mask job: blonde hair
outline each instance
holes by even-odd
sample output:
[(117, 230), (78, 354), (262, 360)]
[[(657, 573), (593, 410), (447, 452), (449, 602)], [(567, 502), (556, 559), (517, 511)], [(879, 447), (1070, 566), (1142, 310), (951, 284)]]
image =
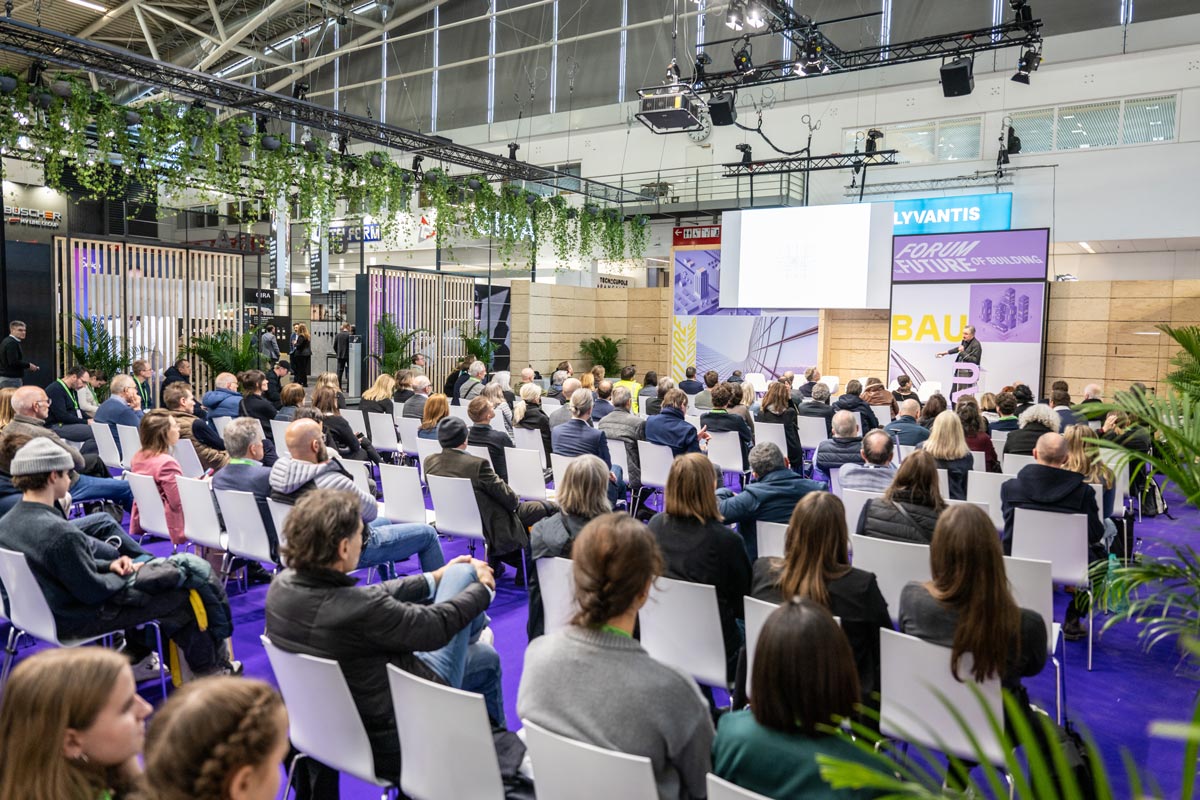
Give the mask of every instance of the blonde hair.
[(521, 386), (519, 392), (520, 401), (514, 404), (513, 421), (515, 423), (522, 421), (526, 413), (529, 402), (538, 401), (539, 406), (542, 393), (541, 387), (534, 383), (526, 383)]
[(579, 379), (581, 384), (581, 388), (591, 390), (595, 390), (595, 383), (593, 374), (590, 372), (586, 372), (581, 375)]
[(1100, 483), (1104, 489), (1112, 488), (1115, 482), (1114, 472), (1099, 458), (1099, 453), (1094, 441), (1095, 435), (1090, 426), (1082, 424), (1067, 426), (1063, 434), (1068, 448), (1068, 456), (1063, 468), (1083, 475), (1087, 483)]
[(326, 387), (332, 388), (337, 392), (341, 391), (340, 383), (336, 374), (332, 372), (323, 372), (317, 378), (315, 388)]
[(120, 780), (115, 767), (66, 758), (61, 747), (67, 730), (85, 731), (94, 724), (122, 672), (130, 669), (127, 659), (113, 651), (98, 647), (44, 650), (22, 660), (13, 671), (6, 685), (0, 715), (0, 800), (42, 800), (50, 798), (98, 798)]
[(486, 398), (492, 402), (493, 406), (506, 402), (504, 395), (504, 389), (500, 384), (493, 382), (486, 385), (481, 392), (482, 396)]
[(557, 499), (562, 512), (573, 516), (589, 519), (611, 512), (611, 507), (607, 495), (610, 469), (595, 455), (584, 455), (572, 460), (564, 473), (561, 486), (557, 490)]
[(713, 464), (704, 454), (690, 453), (674, 458), (668, 475), (665, 495), (664, 510), (671, 516), (682, 518), (692, 517), (702, 523), (714, 520), (719, 522), (723, 519), (718, 508), (715, 492), (715, 474)]
[(16, 389), (11, 387), (0, 388), (0, 431), (11, 422), (15, 414), (12, 405), (12, 397)]
[(389, 373), (382, 373), (375, 381), (372, 387), (362, 394), (362, 398), (367, 400), (380, 401), (387, 399), (392, 399), (396, 384), (396, 380)]
[(935, 417), (929, 438), (924, 442), (923, 449), (937, 460), (948, 461), (956, 460), (969, 454), (970, 450), (966, 442), (962, 424), (956, 412), (949, 410), (944, 410)]

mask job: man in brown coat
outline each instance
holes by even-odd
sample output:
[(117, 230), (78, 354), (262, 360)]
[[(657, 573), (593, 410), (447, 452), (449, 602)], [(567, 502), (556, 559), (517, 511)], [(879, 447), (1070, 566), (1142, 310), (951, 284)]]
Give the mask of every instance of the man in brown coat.
[(195, 402), (191, 384), (177, 381), (167, 385), (162, 391), (164, 406), (177, 421), (181, 438), (191, 442), (202, 466), (206, 470), (218, 470), (229, 464), (229, 457), (224, 450), (216, 446), (220, 442), (213, 435), (207, 424), (193, 413)]

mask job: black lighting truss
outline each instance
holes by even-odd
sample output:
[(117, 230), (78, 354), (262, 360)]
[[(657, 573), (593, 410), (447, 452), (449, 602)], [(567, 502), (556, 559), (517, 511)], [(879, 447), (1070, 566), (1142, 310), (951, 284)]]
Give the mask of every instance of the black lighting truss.
[(879, 166), (896, 165), (898, 150), (879, 150), (871, 153), (833, 154), (817, 156), (797, 156), (748, 162), (730, 162), (722, 165), (725, 169), (723, 177), (749, 177), (804, 172), (861, 168)]
[(489, 181), (525, 181), (559, 189), (564, 185), (578, 185), (578, 193), (594, 200), (612, 203), (646, 202), (652, 199), (638, 192), (595, 181), (458, 144), (445, 137), (416, 132), (214, 76), (157, 60), (117, 48), (35, 26), (7, 17), (0, 17), (0, 50), (153, 88), (243, 113), (254, 114), (321, 130), (330, 134), (424, 156), (461, 167)]
[[(1015, 47), (1036, 48), (1041, 44), (1041, 20), (1013, 21), (989, 27), (932, 36), (913, 41), (849, 50), (840, 49), (820, 30), (820, 26), (843, 21), (837, 20), (818, 24), (794, 12), (780, 0), (760, 0), (769, 10), (767, 25), (749, 36), (778, 34), (787, 38), (800, 50), (795, 58), (755, 64), (753, 71), (706, 72), (693, 78), (692, 89), (699, 94), (708, 94), (813, 77), (797, 68), (798, 59), (803, 58), (807, 45), (820, 46), (820, 64), (828, 70), (822, 74), (857, 71), (940, 58), (947, 58)], [(747, 38), (742, 36), (698, 45), (699, 50)]]

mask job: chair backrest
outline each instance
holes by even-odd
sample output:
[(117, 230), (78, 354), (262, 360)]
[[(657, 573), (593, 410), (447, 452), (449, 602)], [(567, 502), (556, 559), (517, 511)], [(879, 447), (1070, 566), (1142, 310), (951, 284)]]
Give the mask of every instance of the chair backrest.
[(898, 620), (901, 592), (909, 581), (924, 582), (931, 580), (930, 551), (927, 545), (905, 543), (851, 534), (852, 562), (855, 567), (874, 573), (880, 590), (888, 605), (889, 613), (893, 620)]
[(805, 449), (812, 450), (822, 441), (828, 438), (825, 418), (805, 416), (797, 416), (797, 428), (801, 444)]
[(328, 449), (329, 457), (338, 461), (354, 482), (359, 489), (373, 495), (375, 494), (373, 482), (369, 476), (370, 462), (343, 458), (332, 449)]
[(112, 429), (108, 424), (101, 423), (92, 426), (100, 458), (109, 469), (123, 469), (129, 467), (129, 458), (122, 455), (116, 443)]
[(767, 619), (780, 605), (745, 596), (744, 602), (745, 641), (746, 657), (746, 689), (748, 694), (750, 693), (751, 683), (750, 677), (753, 671), (755, 649), (759, 635)]
[(421, 420), (413, 418), (400, 417), (395, 419), (396, 426), (399, 433), (399, 438), (403, 451), (406, 456), (418, 456), (418, 432), (420, 428)]
[(1035, 458), (1031, 455), (1021, 455), (1008, 453), (1002, 456), (1002, 472), (1011, 475), (1016, 475), (1025, 466), (1036, 462)]
[(122, 458), (128, 463), (132, 458), (141, 448), (140, 434), (137, 427), (118, 424), (116, 427), (121, 449)]
[(1094, 491), (1098, 514), (1103, 518), (1104, 516), (1103, 489), (1103, 485), (1099, 483), (1090, 483), (1089, 486), (1091, 486)]
[(768, 386), (766, 378), (763, 373), (748, 373), (743, 377), (746, 382), (750, 383), (756, 393), (763, 394), (768, 390)]
[(449, 415), (460, 418), (470, 426), (473, 424), (468, 415), (468, 409), (466, 405), (451, 405), (449, 408)]
[[(971, 451), (971, 455), (973, 460), (972, 471), (986, 471), (986, 456), (984, 452), (980, 451)], [(968, 476), (968, 484), (970, 479), (971, 476)]]
[(530, 501), (545, 501), (548, 496), (540, 457), (543, 453), (539, 447), (538, 451), (519, 448), (506, 448), (505, 452), (508, 472), (508, 483), (521, 500)]
[(270, 425), (274, 442), (278, 451), (286, 450), (286, 431), (291, 422), (284, 420), (271, 420)]
[(567, 456), (552, 452), (551, 457), (551, 463), (554, 483), (556, 487), (560, 486), (563, 480), (567, 467), (578, 457), (572, 456)]
[(992, 440), (993, 447), (997, 454), (1002, 453), (1009, 433), (1009, 431), (996, 431), (992, 430), (989, 434)]
[(340, 410), (340, 414), (347, 422), (354, 433), (369, 439), (369, 433), (366, 427), (364, 415), (361, 410), (348, 408)]
[(698, 394), (690, 394), (684, 393), (687, 400), (687, 411), (684, 413), (693, 413), (693, 410), (696, 408), (695, 403)]
[(1000, 494), (1002, 485), (1006, 482), (1013, 479), (1013, 475), (972, 471), (968, 481), (967, 490), (967, 501), (987, 506), (990, 518), (998, 530), (1004, 528), (1004, 521), (1001, 509), (1001, 501)]
[(1088, 543), (1087, 516), (1082, 514), (1067, 514), (1021, 508), (1015, 508), (1012, 538), (1012, 556), (1025, 559), (1049, 561), (1052, 565), (1052, 575), (1055, 582), (1079, 586), (1087, 585), (1088, 579)]
[(379, 465), (383, 493), (384, 517), (396, 523), (416, 523), (425, 524), (427, 519), (423, 493), (418, 468), (383, 463)]
[(637, 441), (642, 484), (653, 489), (665, 489), (667, 479), (674, 457), (670, 448), (665, 445), (657, 444), (645, 441)]
[(845, 511), (845, 515), (848, 531), (852, 532), (857, 530), (860, 516), (868, 501), (874, 499), (881, 499), (884, 494), (858, 490), (842, 489), (841, 496)]
[(880, 426), (885, 426), (891, 422), (892, 418), (891, 409), (890, 405), (872, 405), (870, 407)]
[(367, 418), (371, 433), (371, 441), (376, 450), (382, 452), (398, 452), (400, 447), (396, 429), (393, 418), (389, 414), (378, 412), (367, 412)]
[(387, 672), (402, 751), (400, 784), (405, 794), (420, 800), (500, 800), (505, 796), (490, 723), (482, 695), (449, 687), (420, 678), (389, 664)]
[(897, 445), (897, 450), (901, 463), (910, 456), (915, 449), (916, 449), (914, 445)]
[(440, 454), (443, 449), (441, 445), (437, 440), (418, 437), (416, 440), (416, 449), (419, 457), (418, 466), (423, 480), (425, 478), (423, 470), (426, 459), (434, 455)]
[[(278, 543), (281, 548), (286, 544), (285, 529), (285, 524), (293, 506), (268, 498), (267, 502), (270, 513), (277, 535), (277, 539)], [(286, 564), (281, 557), (281, 563)]]
[(766, 796), (744, 789), (710, 773), (706, 776), (707, 796), (708, 800), (771, 800)]
[(943, 498), (950, 498), (948, 471), (948, 469), (937, 469), (938, 476), (939, 490)]
[(536, 777), (538, 800), (610, 800), (615, 797), (624, 800), (657, 800), (659, 796), (650, 758), (621, 753), (570, 739), (551, 732), (527, 720), (523, 720), (526, 743)]
[(819, 382), (824, 383), (829, 388), (831, 396), (836, 393), (840, 383), (840, 378), (837, 376), (826, 375), (821, 378)]
[(273, 644), (266, 634), (261, 637), (280, 691), (288, 711), (290, 741), (297, 749), (331, 768), (377, 785), (389, 785), (375, 775), (371, 744), (339, 664), (333, 660), (284, 651)]
[(476, 539), (484, 539), (483, 525), (470, 479), (429, 475), (426, 479), (436, 515), (439, 532), (446, 535), (456, 535)]
[(1052, 564), (1048, 561), (1028, 559), (1004, 556), (1006, 572), (1014, 598), (1018, 606), (1037, 612), (1043, 619), (1049, 637), (1054, 624), (1053, 589)]
[(756, 443), (763, 443), (767, 442), (775, 444), (786, 458), (788, 451), (784, 424), (776, 423), (755, 422), (754, 427), (754, 431)]
[(855, 420), (856, 429), (859, 436), (865, 435), (866, 431), (863, 424), (862, 413), (861, 411), (854, 411), (852, 414)]
[(537, 430), (514, 425), (514, 443), (517, 448), (529, 450), (533, 450), (539, 453), (540, 462), (543, 469), (545, 468), (545, 450), (542, 438), (541, 432)]
[(628, 480), (629, 473), (628, 452), (626, 446), (626, 441), (622, 440), (609, 438), (607, 441), (610, 455), (610, 459), (613, 466), (619, 466), (623, 472), (626, 480)]
[(958, 500), (949, 498), (945, 498), (944, 501), (948, 507), (958, 505), (974, 505), (978, 507), (990, 516), (990, 509), (989, 504), (985, 502), (981, 502), (965, 500)]
[(508, 430), (502, 414), (496, 411), (489, 423), (490, 427), (502, 433), (508, 434)]
[(142, 527), (148, 534), (170, 539), (170, 533), (166, 517), (164, 505), (156, 483), (153, 477), (130, 472), (125, 475), (139, 513), (139, 520)]
[(186, 537), (192, 543), (218, 550), (224, 550), (224, 545), (221, 538), (221, 527), (210, 481), (192, 478), (180, 477), (176, 481), (184, 516)]
[(569, 559), (558, 557), (545, 557), (537, 560), (536, 565), (538, 582), (541, 592), (544, 616), (544, 630), (547, 634), (566, 626), (576, 611), (574, 596), (573, 562)]
[(1120, 455), (1117, 451), (1105, 450), (1100, 450), (1100, 458), (1115, 474), (1115, 489), (1113, 509), (1115, 514), (1120, 514), (1125, 507), (1129, 497), (1130, 473), (1130, 466), (1128, 462), (1120, 464)]
[(830, 488), (830, 492), (836, 496), (841, 497), (842, 491), (840, 484), (840, 468), (834, 468), (828, 470)]
[(924, 381), (916, 390), (918, 397), (922, 404), (928, 401), (930, 397), (942, 391), (942, 384), (938, 381)]
[[(959, 674), (964, 677), (963, 683), (956, 680), (951, 671), (951, 649), (887, 629), (881, 629), (881, 734), (966, 758), (977, 758), (970, 738), (975, 738), (985, 756), (994, 764), (1004, 764), (1006, 753), (987, 718), (989, 712), (1002, 721), (1004, 713), (999, 677), (975, 684), (970, 678), (971, 659), (969, 654), (960, 659)], [(977, 687), (984, 702), (976, 698), (973, 687)]]
[(484, 459), (488, 464), (494, 468), (490, 454), (489, 448), (485, 446), (475, 445), (467, 445), (466, 452), (476, 457)]
[(726, 684), (726, 660), (723, 636), (714, 586), (659, 577), (653, 584), (648, 601), (639, 613), (642, 645), (651, 656), (691, 675), (701, 684), (725, 688)]
[(190, 478), (199, 478), (206, 472), (200, 461), (194, 446), (190, 440), (180, 438), (172, 449), (172, 455), (180, 465), (183, 476)]
[(546, 397), (545, 396), (540, 400), (544, 411), (548, 414), (550, 410), (560, 408), (562, 404), (558, 398)]
[(223, 434), (225, 429), (232, 421), (234, 417), (226, 416), (211, 417), (211, 419), (218, 434), (223, 440)]
[(741, 473), (743, 461), (740, 438), (736, 432), (728, 431), (710, 432), (707, 454), (710, 460), (721, 467), (722, 471), (728, 473), (732, 472)]
[(272, 563), (268, 536), (254, 495), (249, 492), (228, 490), (216, 490), (215, 492), (228, 535), (228, 550), (233, 554), (261, 562)]
[(59, 643), (56, 625), (52, 612), (41, 588), (23, 553), (0, 548), (0, 581), (8, 598), (10, 622), (17, 628), (41, 640), (57, 644)]
[(784, 557), (787, 526), (787, 524), (761, 521), (756, 521), (757, 551), (759, 557)]

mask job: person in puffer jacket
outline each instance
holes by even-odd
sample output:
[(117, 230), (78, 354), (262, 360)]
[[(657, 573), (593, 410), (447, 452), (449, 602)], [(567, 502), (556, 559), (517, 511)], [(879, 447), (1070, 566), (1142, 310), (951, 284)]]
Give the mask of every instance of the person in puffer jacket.
[(922, 450), (916, 450), (905, 459), (882, 498), (867, 500), (857, 523), (857, 534), (894, 541), (930, 545), (938, 517), (946, 505), (940, 493), (936, 461)]
[(877, 418), (869, 405), (861, 398), (862, 384), (857, 380), (850, 380), (846, 386), (845, 393), (832, 403), (832, 407), (836, 410), (844, 410), (861, 413), (862, 432), (868, 431), (880, 427)]
[(202, 404), (207, 410), (207, 418), (210, 422), (217, 417), (238, 417), (242, 397), (238, 390), (238, 382), (236, 376), (230, 373), (219, 373), (214, 382), (215, 388), (205, 394), (201, 400)]

